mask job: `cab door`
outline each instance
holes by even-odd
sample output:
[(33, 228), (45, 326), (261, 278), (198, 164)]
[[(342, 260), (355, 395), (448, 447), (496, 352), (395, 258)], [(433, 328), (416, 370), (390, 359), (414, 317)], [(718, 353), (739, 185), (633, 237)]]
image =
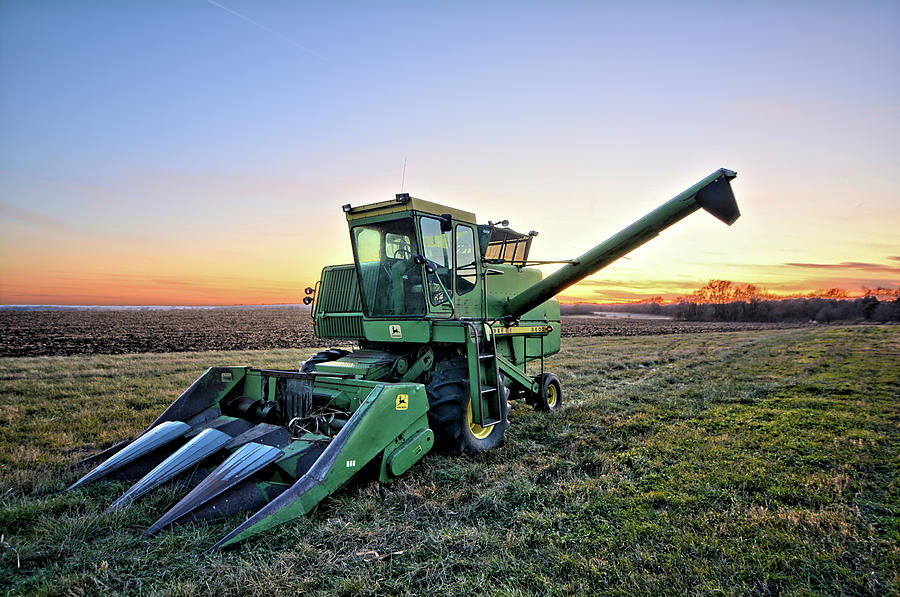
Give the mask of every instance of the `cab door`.
[(480, 258), (476, 241), (476, 232), (474, 226), (459, 223), (454, 226), (454, 256), (455, 262), (453, 288), (455, 293), (454, 298), (457, 316), (478, 318), (483, 316), (482, 309), (482, 278), (480, 274)]
[(453, 231), (440, 218), (428, 216), (420, 216), (420, 227), (423, 255), (428, 263), (422, 266), (427, 307), (430, 314), (445, 318), (453, 316), (453, 301), (454, 297), (453, 284)]

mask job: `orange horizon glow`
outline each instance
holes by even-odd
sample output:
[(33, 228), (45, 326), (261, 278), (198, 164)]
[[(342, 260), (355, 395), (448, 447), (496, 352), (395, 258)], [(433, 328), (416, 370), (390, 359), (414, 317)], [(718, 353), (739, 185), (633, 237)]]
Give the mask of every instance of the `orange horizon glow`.
[[(318, 281), (319, 273), (305, 275), (295, 269), (281, 280), (269, 273), (269, 277), (250, 274), (238, 277), (218, 277), (207, 274), (190, 275), (144, 274), (118, 272), (113, 274), (93, 273), (74, 275), (66, 273), (52, 276), (30, 275), (4, 275), (0, 281), (0, 305), (78, 305), (123, 306), (151, 305), (168, 306), (223, 306), (300, 304), (306, 287)], [(639, 302), (661, 297), (666, 304), (692, 294), (710, 280), (701, 280), (673, 291), (672, 284), (664, 281), (656, 283), (651, 279), (634, 286), (613, 280), (604, 285), (602, 281), (588, 280), (586, 284), (575, 284), (556, 296), (562, 304), (588, 303), (601, 304), (615, 304)], [(839, 289), (847, 292), (847, 299), (864, 296), (866, 288), (886, 288), (875, 280), (869, 285), (859, 283), (859, 279), (818, 278), (808, 285), (797, 283), (780, 283), (778, 289), (755, 282), (763, 293), (776, 299), (818, 296), (830, 289)], [(734, 281), (741, 285), (749, 282)]]
[[(325, 209), (315, 215), (319, 225), (299, 216), (297, 223), (260, 221), (242, 223), (249, 235), (231, 234), (223, 244), (218, 236), (224, 228), (186, 233), (189, 224), (174, 222), (175, 233), (159, 242), (140, 234), (89, 236), (30, 211), (25, 213), (1, 209), (7, 234), (0, 237), (0, 303), (8, 305), (122, 305), (207, 306), (297, 304), (302, 300), (304, 289), (318, 281), (323, 266), (352, 262), (345, 220), (337, 209)], [(900, 256), (877, 257), (886, 248), (880, 245), (864, 254), (855, 248), (857, 261), (839, 261), (833, 258), (835, 243), (818, 248), (793, 244), (779, 249), (784, 253), (764, 252), (764, 256), (777, 259), (788, 252), (795, 262), (743, 264), (738, 257), (744, 247), (757, 245), (761, 229), (767, 227), (765, 209), (755, 214), (753, 201), (742, 201), (740, 182), (734, 185), (746, 215), (729, 229), (699, 211), (617, 262), (559, 294), (561, 303), (629, 303), (660, 296), (667, 302), (691, 294), (712, 279), (727, 279), (739, 284), (753, 283), (763, 291), (781, 298), (804, 296), (838, 287), (852, 296), (861, 296), (866, 288), (900, 288)], [(573, 244), (572, 225), (562, 212), (554, 212), (554, 218), (545, 218), (541, 236), (533, 243), (532, 259), (556, 259), (575, 256), (599, 240), (589, 222), (577, 232), (590, 240)], [(696, 236), (707, 237), (710, 247), (694, 248)], [(865, 244), (852, 238), (843, 240), (847, 248)], [(546, 276), (554, 266), (540, 266)], [(676, 273), (660, 279), (661, 271)]]

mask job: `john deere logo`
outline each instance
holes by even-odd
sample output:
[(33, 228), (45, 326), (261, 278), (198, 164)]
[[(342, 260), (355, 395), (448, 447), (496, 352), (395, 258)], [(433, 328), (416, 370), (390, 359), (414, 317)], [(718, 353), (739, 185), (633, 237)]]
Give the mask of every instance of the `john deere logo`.
[(398, 394), (396, 398), (396, 410), (408, 410), (408, 394)]
[(393, 338), (402, 338), (402, 330), (400, 325), (391, 324), (389, 327), (390, 337)]

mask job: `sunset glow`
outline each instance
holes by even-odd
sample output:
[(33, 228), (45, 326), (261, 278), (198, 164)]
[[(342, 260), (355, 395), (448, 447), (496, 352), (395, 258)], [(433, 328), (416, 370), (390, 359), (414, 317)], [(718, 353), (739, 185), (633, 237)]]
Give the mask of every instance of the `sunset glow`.
[(705, 213), (694, 214), (625, 258), (561, 294), (561, 300), (606, 302), (686, 295), (714, 278), (754, 284), (780, 296), (826, 289), (900, 288), (900, 25), (897, 2), (713, 4), (512, 3), (468, 4), (300, 4), (291, 2), (77, 3), (38, 1), (0, 4), (0, 304), (201, 305), (296, 303), (326, 264), (350, 262), (349, 239), (341, 206), (385, 200), (400, 191), (476, 213), (480, 222), (507, 218), (516, 231), (538, 230), (530, 257), (541, 260), (569, 259), (582, 253), (721, 166), (738, 171), (733, 187), (743, 215), (730, 229)]

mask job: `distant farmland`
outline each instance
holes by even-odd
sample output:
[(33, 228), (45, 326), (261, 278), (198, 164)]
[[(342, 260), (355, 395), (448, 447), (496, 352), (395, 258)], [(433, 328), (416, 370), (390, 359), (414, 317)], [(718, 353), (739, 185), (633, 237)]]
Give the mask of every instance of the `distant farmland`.
[[(320, 346), (324, 343), (314, 336), (308, 311), (286, 307), (252, 309), (107, 310), (35, 311), (0, 311), (0, 357), (13, 356), (96, 354), (121, 354), (151, 352), (176, 352), (214, 350), (261, 350)], [(563, 337), (650, 335), (695, 332), (730, 331), (795, 327), (800, 324), (733, 323), (729, 322), (691, 322), (658, 320), (612, 319), (564, 316)]]

